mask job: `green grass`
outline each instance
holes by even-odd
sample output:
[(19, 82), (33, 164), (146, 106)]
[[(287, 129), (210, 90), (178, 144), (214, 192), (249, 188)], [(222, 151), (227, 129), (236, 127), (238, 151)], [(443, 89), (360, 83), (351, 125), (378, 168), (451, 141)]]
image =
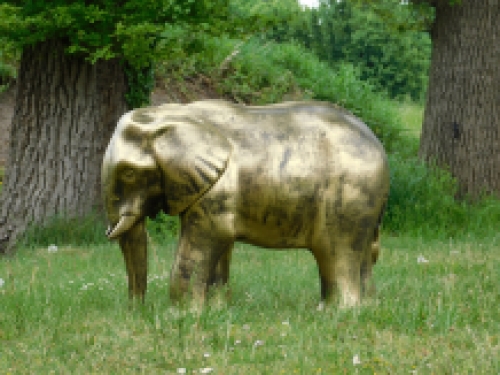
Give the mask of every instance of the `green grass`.
[[(186, 368), (188, 373), (209, 367), (219, 374), (333, 374), (341, 373), (380, 374), (444, 374), (459, 373), (494, 374), (500, 371), (500, 328), (498, 311), (500, 275), (500, 252), (494, 241), (475, 242), (427, 241), (420, 239), (385, 237), (382, 258), (375, 268), (378, 296), (357, 310), (339, 310), (333, 306), (318, 312), (319, 292), (317, 272), (312, 256), (304, 251), (272, 252), (239, 245), (234, 255), (231, 280), (232, 297), (227, 306), (212, 303), (200, 314), (172, 307), (168, 299), (168, 276), (174, 249), (172, 241), (164, 245), (152, 244), (150, 255), (149, 289), (145, 306), (133, 309), (128, 308), (124, 267), (117, 244), (89, 247), (63, 247), (51, 254), (44, 248), (33, 250), (23, 249), (14, 257), (0, 262), (0, 277), (6, 282), (0, 289), (0, 372), (15, 374), (42, 373), (127, 373), (163, 374), (176, 373), (178, 368)], [(425, 258), (428, 263), (418, 263), (419, 256)], [(354, 366), (352, 358), (359, 358), (360, 364)]]
[(414, 103), (410, 101), (406, 101), (398, 105), (401, 122), (403, 131), (407, 134), (417, 139), (420, 139), (421, 131), (422, 131), (423, 113), (424, 109), (422, 105)]

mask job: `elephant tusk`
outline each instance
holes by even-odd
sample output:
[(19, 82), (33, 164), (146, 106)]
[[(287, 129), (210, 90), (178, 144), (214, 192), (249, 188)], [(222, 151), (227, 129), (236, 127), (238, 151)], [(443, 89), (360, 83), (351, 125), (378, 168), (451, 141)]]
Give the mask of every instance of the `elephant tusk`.
[(116, 226), (112, 229), (108, 228), (107, 233), (107, 237), (110, 239), (114, 239), (118, 237), (128, 230), (130, 230), (137, 220), (137, 216), (131, 215), (123, 215), (120, 219)]

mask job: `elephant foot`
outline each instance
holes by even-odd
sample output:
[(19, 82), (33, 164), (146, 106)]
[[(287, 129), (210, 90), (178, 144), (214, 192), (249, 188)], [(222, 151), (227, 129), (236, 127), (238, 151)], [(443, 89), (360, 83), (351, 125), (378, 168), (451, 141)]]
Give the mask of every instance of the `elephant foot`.
[(217, 287), (215, 288), (211, 287), (209, 293), (209, 297), (207, 301), (207, 305), (210, 309), (215, 310), (221, 310), (226, 309), (230, 300), (230, 292), (229, 288), (225, 287)]
[(226, 306), (232, 297), (232, 292), (230, 287), (226, 284), (223, 285), (218, 284), (209, 286), (208, 300), (210, 307)]
[(376, 286), (375, 282), (372, 280), (365, 280), (362, 284), (362, 297), (365, 298), (372, 298), (376, 296), (377, 289)]
[(198, 280), (194, 280), (186, 277), (180, 276), (173, 270), (170, 281), (170, 300), (175, 304), (179, 306), (188, 306), (201, 307), (204, 305), (207, 298), (208, 287), (208, 283), (202, 283)]
[(129, 293), (128, 291), (129, 301), (132, 303), (139, 302), (144, 303), (145, 299), (146, 289), (145, 281), (141, 283), (137, 282), (137, 275), (133, 274), (128, 276), (129, 280), (128, 282), (129, 284)]
[(321, 285), (321, 296), (323, 301), (327, 304), (335, 303), (340, 307), (347, 308), (359, 306), (361, 302), (361, 257), (359, 253), (346, 246), (337, 245), (335, 252), (329, 251), (313, 252), (317, 261), (320, 275)]
[(360, 293), (354, 289), (350, 288), (343, 289), (339, 288), (334, 292), (332, 287), (332, 292), (328, 293), (322, 293), (322, 300), (318, 306), (318, 310), (322, 310), (326, 305), (336, 305), (341, 308), (350, 308), (359, 306), (361, 303)]

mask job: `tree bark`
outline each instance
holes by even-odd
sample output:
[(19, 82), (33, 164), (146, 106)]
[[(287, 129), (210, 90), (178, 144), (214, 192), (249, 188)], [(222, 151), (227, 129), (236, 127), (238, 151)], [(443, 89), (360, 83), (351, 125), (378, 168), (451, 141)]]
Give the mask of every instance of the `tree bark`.
[(81, 217), (101, 207), (100, 196), (100, 171), (103, 154), (118, 119), (127, 110), (125, 101), (126, 83), (123, 67), (118, 60), (99, 61), (93, 65), (80, 56), (65, 55), (65, 44), (60, 40), (50, 40), (25, 48), (22, 55), (17, 84), (17, 96), (11, 131), (10, 150), (2, 194), (0, 198), (0, 254), (14, 251), (16, 240), (30, 224), (42, 225), (50, 218), (56, 215), (71, 217)]
[(463, 0), (461, 5), (450, 6), (448, 1), (436, 2), (436, 17), (431, 33), (433, 45), (429, 85), (420, 148), (420, 156), (425, 160), (435, 162), (438, 166), (448, 168), (459, 184), (458, 198), (469, 197), (476, 200), (483, 193), (491, 193), (500, 194), (500, 21), (500, 6), (497, 0)]

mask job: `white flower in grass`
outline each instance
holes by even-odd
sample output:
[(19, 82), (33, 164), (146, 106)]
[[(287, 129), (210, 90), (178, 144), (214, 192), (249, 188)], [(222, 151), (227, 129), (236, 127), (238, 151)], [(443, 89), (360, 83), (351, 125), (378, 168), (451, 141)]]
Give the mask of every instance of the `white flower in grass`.
[(210, 354), (208, 353), (204, 353), (203, 356), (205, 358), (209, 358), (210, 356)]
[(361, 364), (360, 356), (357, 353), (355, 356), (354, 354), (353, 361), (353, 365), (356, 366)]
[(58, 251), (58, 247), (54, 244), (50, 244), (52, 245), (48, 246), (48, 249), (47, 249), (49, 253), (53, 253)]
[(186, 368), (178, 368), (177, 371), (178, 374), (186, 374), (187, 372)]
[(0, 288), (4, 286), (5, 284), (5, 280), (1, 278), (0, 279)]
[(81, 288), (81, 290), (88, 290), (89, 288), (90, 287), (94, 285), (94, 283), (86, 283), (88, 284), (83, 284)]
[(417, 259), (417, 263), (422, 264), (427, 263), (430, 261), (428, 260), (424, 257), (425, 256), (419, 255)]
[(237, 345), (241, 344), (241, 340), (235, 340), (234, 345)]
[(256, 347), (264, 345), (264, 341), (262, 340), (256, 340), (253, 346)]
[(205, 368), (200, 369), (200, 373), (203, 374), (208, 374), (212, 372), (213, 372), (213, 368), (209, 367)]

